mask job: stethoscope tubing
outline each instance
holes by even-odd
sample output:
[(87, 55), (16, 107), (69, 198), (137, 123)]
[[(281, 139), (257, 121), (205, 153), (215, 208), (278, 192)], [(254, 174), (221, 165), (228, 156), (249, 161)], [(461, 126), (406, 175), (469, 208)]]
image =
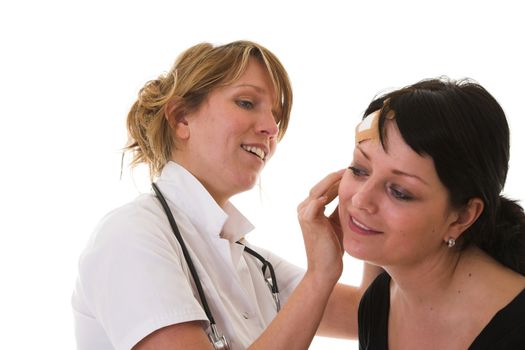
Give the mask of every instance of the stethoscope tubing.
[(174, 234), (179, 242), (185, 259), (188, 265), (191, 274), (197, 289), (203, 307), (207, 317), (212, 325), (216, 324), (210, 309), (206, 298), (199, 278), (188, 250), (180, 232), (174, 218), (168, 205), (164, 197), (156, 184), (152, 183), (153, 189), (163, 208), (166, 213), (171, 227)]
[[(215, 326), (216, 323), (208, 304), (203, 288), (188, 250), (169, 207), (162, 193), (154, 181), (152, 187), (165, 212), (172, 230), (180, 245), (185, 259), (187, 263), (199, 295), (204, 310), (211, 325)], [(276, 276), (272, 264), (257, 252), (238, 241), (235, 243), (242, 245), (245, 251), (259, 260), (263, 265), (262, 269), (265, 280), (271, 291), (276, 307), (277, 312), (280, 311), (280, 304), (279, 291)], [(266, 269), (268, 269), (272, 283), (269, 283), (265, 276), (266, 276)]]

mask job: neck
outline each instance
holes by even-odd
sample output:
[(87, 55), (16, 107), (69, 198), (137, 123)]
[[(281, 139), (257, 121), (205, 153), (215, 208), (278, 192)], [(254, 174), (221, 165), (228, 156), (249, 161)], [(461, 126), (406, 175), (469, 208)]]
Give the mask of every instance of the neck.
[(194, 167), (192, 167), (190, 162), (188, 162), (185, 158), (172, 156), (171, 160), (184, 168), (189, 172), (200, 182), (215, 201), (223, 209), (232, 196), (232, 194), (224, 193), (220, 191), (206, 178), (201, 174), (207, 172), (200, 171)]
[(219, 194), (214, 192), (204, 183), (199, 179), (203, 185), (207, 190), (220, 207), (224, 209), (225, 206), (228, 201), (229, 201), (230, 197), (231, 196), (221, 195)]
[(392, 300), (400, 301), (405, 305), (419, 308), (425, 304), (434, 305), (447, 298), (449, 294), (448, 292), (454, 289), (457, 274), (460, 269), (461, 263), (461, 259), (464, 253), (457, 250), (447, 251), (438, 252), (434, 258), (425, 258), (422, 262), (405, 266), (394, 266), (384, 267), (392, 278), (391, 290)]

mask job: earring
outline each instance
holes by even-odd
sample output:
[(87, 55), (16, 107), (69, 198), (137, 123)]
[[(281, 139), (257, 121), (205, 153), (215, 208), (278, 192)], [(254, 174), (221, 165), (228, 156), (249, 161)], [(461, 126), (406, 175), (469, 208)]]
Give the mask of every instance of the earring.
[(448, 247), (451, 248), (454, 246), (455, 246), (456, 242), (454, 238), (450, 237), (447, 242), (446, 241)]

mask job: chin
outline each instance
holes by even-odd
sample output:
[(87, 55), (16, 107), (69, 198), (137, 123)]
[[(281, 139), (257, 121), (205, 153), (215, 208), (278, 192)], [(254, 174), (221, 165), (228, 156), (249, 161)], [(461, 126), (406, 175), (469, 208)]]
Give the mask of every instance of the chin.
[(245, 191), (248, 190), (252, 189), (258, 183), (260, 172), (256, 172), (258, 173), (250, 174), (241, 179), (240, 180), (240, 185), (245, 188)]
[(361, 242), (345, 236), (343, 240), (343, 245), (345, 252), (354, 258), (361, 260), (368, 260), (369, 256), (368, 255), (370, 254), (366, 254), (366, 249)]
[(255, 187), (257, 183), (258, 177), (253, 178), (255, 179), (245, 179), (241, 181), (239, 181), (236, 187), (237, 187), (237, 191), (236, 189), (235, 194), (239, 194), (250, 190), (254, 188)]
[(256, 180), (254, 181), (253, 181), (246, 185), (245, 190), (244, 188), (243, 193), (244, 191), (248, 191), (252, 189), (256, 186), (257, 182)]

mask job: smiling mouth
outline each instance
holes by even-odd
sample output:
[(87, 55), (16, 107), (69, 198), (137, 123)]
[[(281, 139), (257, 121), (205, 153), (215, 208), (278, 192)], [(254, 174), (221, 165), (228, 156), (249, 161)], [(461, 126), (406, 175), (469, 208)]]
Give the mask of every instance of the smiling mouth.
[(253, 154), (260, 158), (260, 159), (264, 161), (266, 157), (265, 151), (261, 148), (253, 146), (251, 146), (241, 145), (242, 148), (248, 152)]
[(382, 233), (381, 231), (377, 231), (369, 227), (358, 221), (353, 217), (350, 217), (350, 221), (349, 223), (352, 230), (362, 234), (378, 234)]

